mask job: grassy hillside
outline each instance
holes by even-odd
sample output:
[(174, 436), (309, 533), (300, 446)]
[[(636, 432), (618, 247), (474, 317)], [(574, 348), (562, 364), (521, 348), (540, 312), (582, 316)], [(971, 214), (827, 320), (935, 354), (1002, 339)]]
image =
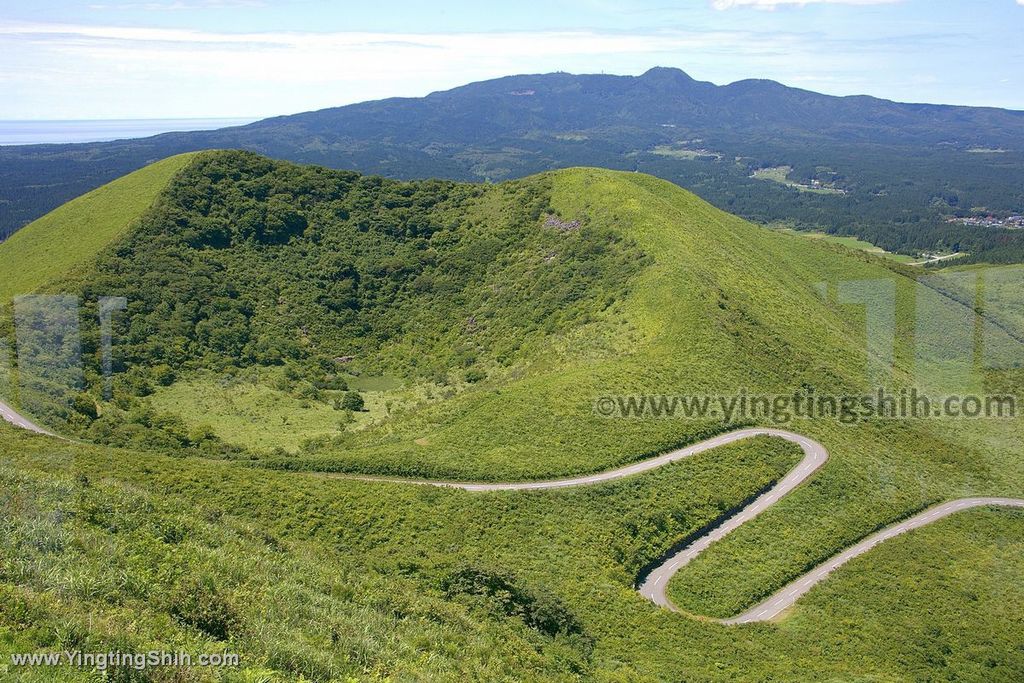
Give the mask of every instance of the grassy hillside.
[[(826, 243), (757, 228), (651, 176), (580, 168), (490, 186), (397, 182), (271, 162), (250, 154), (207, 154), (174, 177), (157, 204), (87, 269), (44, 288), (129, 297), (129, 311), (119, 319), (114, 400), (102, 401), (95, 354), (88, 354), (87, 391), (51, 413), (65, 430), (107, 445), (57, 444), (4, 429), (1, 454), (12, 522), (4, 583), (24, 601), (3, 619), (9, 643), (45, 649), (75, 634), (83, 643), (156, 642), (162, 630), (196, 648), (212, 638), (240, 649), (267, 680), (481, 679), (610, 681), (862, 679), (1011, 680), (1020, 679), (1022, 515), (1013, 511), (975, 511), (902, 538), (851, 563), (803, 599), (781, 624), (731, 628), (660, 611), (639, 597), (632, 586), (642, 566), (780, 477), (799, 458), (794, 447), (763, 439), (716, 450), (672, 467), (600, 487), (557, 492), (483, 494), (346, 480), (335, 475), (356, 472), (489, 480), (549, 477), (609, 468), (729, 428), (721, 419), (620, 419), (596, 415), (595, 399), (619, 394), (784, 393), (811, 386), (820, 393), (921, 386), (937, 394), (1020, 390), (1024, 347), (1003, 319), (978, 304), (984, 291), (917, 282), (900, 264)], [(850, 425), (825, 417), (789, 425), (825, 443), (833, 457), (809, 483), (699, 557), (669, 585), (674, 602), (697, 615), (733, 614), (874, 530), (940, 499), (1024, 493), (1022, 420), (865, 420)], [(893, 368), (876, 369), (886, 350), (867, 338), (868, 304), (885, 304), (891, 292)], [(111, 560), (128, 564), (125, 599), (104, 583)], [(87, 348), (95, 350), (94, 310), (82, 317)], [(150, 501), (120, 506), (121, 490)], [(263, 546), (289, 559), (270, 567)], [(20, 623), (44, 624), (24, 637)], [(68, 608), (71, 631), (56, 615)], [(114, 548), (102, 557), (85, 548)]]
[(188, 164), (194, 155), (184, 154), (164, 159), (116, 180), (65, 204), (33, 222), (0, 244), (0, 271), (4, 274), (0, 282), (0, 305), (6, 305), (17, 295), (29, 293), (77, 269), (82, 269), (108, 245), (126, 232), (166, 187), (171, 178)]
[[(391, 375), (437, 389), (437, 397), (517, 371), (555, 336), (584, 325), (625, 295), (628, 279), (649, 261), (643, 253), (609, 226), (560, 219), (547, 207), (551, 179), (542, 177), (496, 186), (476, 186), (432, 181), (401, 183), (312, 167), (296, 167), (241, 153), (206, 153), (169, 184), (161, 202), (133, 230), (98, 257), (94, 267), (50, 284), (52, 291), (88, 291), (82, 332), (90, 348), (99, 350), (97, 297), (122, 295), (130, 301), (127, 313), (114, 317), (118, 346), (114, 401), (101, 407), (102, 418), (53, 406), (53, 417), (112, 444), (136, 440), (137, 425), (152, 426), (139, 399), (191, 371), (234, 372), (252, 366), (281, 367), (272, 387), (302, 400), (341, 405), (350, 380), (355, 391), (363, 376)], [(88, 359), (97, 373), (100, 369), (98, 354)]]
[(1009, 266), (967, 266), (950, 268), (934, 275), (931, 279), (944, 290), (962, 301), (968, 301), (975, 296), (975, 290), (980, 288), (983, 293), (980, 304), (987, 313), (998, 319), (1000, 323), (1017, 334), (1024, 336), (1024, 266), (1007, 265)]
[[(4, 651), (179, 648), (191, 652), (238, 652), (244, 672), (191, 668), (178, 675), (189, 681), (502, 680), (571, 681), (914, 679), (1014, 681), (1024, 669), (1016, 645), (1021, 635), (1023, 514), (1012, 511), (975, 511), (899, 539), (852, 563), (801, 601), (795, 614), (781, 624), (728, 628), (660, 611), (639, 597), (630, 585), (638, 562), (711, 520), (787, 470), (799, 457), (793, 449), (768, 440), (738, 445), (631, 480), (575, 491), (481, 495), (246, 469), (227, 463), (44, 441), (0, 426), (6, 525), (0, 586), (9, 598), (0, 614), (0, 639)], [(48, 671), (6, 669), (11, 680), (54, 680)], [(167, 672), (149, 672), (148, 680), (171, 680)]]
[(825, 233), (797, 231), (787, 227), (780, 227), (772, 226), (772, 228), (788, 234), (799, 234), (811, 239), (820, 239), (824, 241), (863, 251), (902, 263), (911, 263), (917, 261), (918, 257), (901, 254), (893, 254), (862, 240), (852, 237), (842, 237), (830, 235)]

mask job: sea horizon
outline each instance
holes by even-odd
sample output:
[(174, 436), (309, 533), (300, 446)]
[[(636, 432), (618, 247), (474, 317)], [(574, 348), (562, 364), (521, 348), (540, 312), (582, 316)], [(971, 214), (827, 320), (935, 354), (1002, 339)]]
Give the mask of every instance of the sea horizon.
[(257, 121), (259, 117), (234, 117), (226, 118), (118, 119), (48, 120), (0, 120), (0, 146), (44, 144), (61, 144), (98, 142), (149, 137), (163, 133), (208, 130), (248, 124)]

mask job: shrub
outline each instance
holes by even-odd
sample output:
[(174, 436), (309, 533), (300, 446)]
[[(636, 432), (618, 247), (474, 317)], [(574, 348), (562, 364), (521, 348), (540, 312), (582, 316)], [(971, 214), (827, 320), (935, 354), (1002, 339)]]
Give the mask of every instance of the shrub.
[(75, 395), (72, 400), (72, 407), (74, 411), (94, 421), (98, 416), (97, 408), (94, 400), (89, 394), (84, 392)]
[(476, 368), (471, 368), (465, 372), (464, 377), (465, 381), (469, 383), (476, 383), (481, 381), (487, 377), (486, 373)]
[(570, 635), (582, 635), (584, 631), (577, 617), (571, 612), (554, 596), (542, 591), (529, 590), (517, 585), (516, 579), (511, 573), (469, 566), (451, 573), (441, 581), (441, 588), (449, 598), (459, 595), (472, 595), (486, 598), (506, 615), (520, 618), (528, 626), (550, 637), (561, 634)]
[(151, 374), (154, 382), (161, 386), (170, 386), (176, 380), (176, 375), (174, 371), (169, 365), (162, 364), (154, 367)]
[(343, 410), (349, 410), (355, 412), (359, 412), (365, 410), (365, 403), (363, 397), (356, 391), (347, 391), (342, 398), (340, 405)]
[(189, 577), (178, 584), (172, 595), (170, 608), (171, 614), (184, 623), (197, 629), (210, 636), (219, 640), (227, 640), (238, 628), (240, 621), (237, 611), (224, 590), (218, 586), (211, 576)]

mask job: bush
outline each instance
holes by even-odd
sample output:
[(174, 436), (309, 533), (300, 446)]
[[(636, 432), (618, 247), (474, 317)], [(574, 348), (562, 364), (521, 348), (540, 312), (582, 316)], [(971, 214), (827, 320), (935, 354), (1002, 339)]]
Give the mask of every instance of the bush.
[(344, 377), (340, 375), (327, 375), (314, 384), (318, 389), (334, 391), (347, 391), (349, 387)]
[(219, 587), (210, 576), (187, 578), (179, 584), (172, 594), (170, 608), (171, 614), (184, 623), (197, 629), (218, 640), (227, 640), (238, 628), (240, 621), (237, 611), (223, 589)]
[(486, 373), (476, 368), (471, 368), (464, 373), (464, 378), (467, 383), (476, 383), (481, 381), (487, 377)]
[(340, 407), (344, 410), (349, 410), (355, 412), (359, 412), (365, 410), (365, 403), (363, 397), (356, 391), (347, 391), (341, 399)]
[(174, 371), (169, 365), (162, 364), (154, 367), (151, 374), (154, 382), (161, 386), (170, 386), (176, 380), (176, 375)]
[(577, 618), (555, 597), (545, 592), (528, 590), (518, 586), (515, 578), (511, 573), (474, 567), (466, 567), (446, 576), (441, 582), (441, 588), (449, 598), (459, 595), (473, 595), (487, 598), (507, 616), (518, 617), (528, 626), (550, 637), (561, 634), (570, 635), (583, 635), (583, 628)]
[(98, 415), (96, 404), (92, 397), (87, 393), (79, 393), (74, 396), (72, 400), (72, 407), (74, 411), (92, 420), (97, 419)]

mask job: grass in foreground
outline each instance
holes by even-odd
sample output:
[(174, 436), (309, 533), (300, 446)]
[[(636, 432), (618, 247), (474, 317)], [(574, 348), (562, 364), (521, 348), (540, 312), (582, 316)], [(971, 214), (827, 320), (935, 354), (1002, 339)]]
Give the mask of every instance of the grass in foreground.
[[(0, 427), (0, 485), (7, 527), (2, 542), (0, 630), (4, 651), (118, 648), (240, 652), (244, 670), (153, 671), (143, 680), (230, 681), (464, 680), (733, 681), (849, 679), (1018, 680), (1024, 666), (1016, 645), (1024, 631), (1022, 575), (1024, 515), (1013, 511), (973, 511), (899, 538), (852, 562), (798, 603), (797, 611), (782, 624), (729, 628), (660, 611), (639, 597), (631, 585), (636, 569), (659, 553), (670, 540), (698, 528), (778, 477), (801, 457), (795, 447), (765, 438), (717, 450), (665, 469), (600, 487), (559, 492), (482, 494), (252, 470), (235, 464), (58, 443)], [(6, 670), (12, 680), (53, 680), (51, 670)], [(92, 680), (87, 673), (63, 671), (67, 680)]]

